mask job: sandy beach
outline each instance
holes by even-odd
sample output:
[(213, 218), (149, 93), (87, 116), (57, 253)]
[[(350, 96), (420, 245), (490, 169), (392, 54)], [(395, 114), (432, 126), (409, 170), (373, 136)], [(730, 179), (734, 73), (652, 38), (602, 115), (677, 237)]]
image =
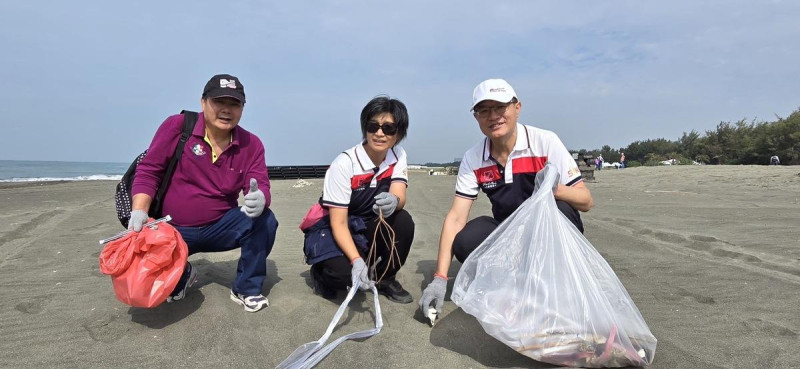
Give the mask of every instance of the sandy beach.
[[(198, 269), (199, 282), (189, 290), (185, 300), (151, 309), (131, 308), (116, 300), (109, 277), (98, 272), (99, 240), (122, 231), (114, 210), (114, 181), (0, 184), (0, 367), (35, 367), (274, 367), (300, 345), (320, 338), (342, 299), (332, 302), (311, 293), (308, 267), (303, 261), (300, 219), (321, 192), (322, 179), (312, 179), (309, 186), (295, 187), (297, 180), (272, 181), (272, 208), (280, 223), (277, 241), (268, 259), (268, 277), (264, 287), (272, 306), (256, 314), (246, 313), (228, 298), (239, 252), (194, 255), (190, 259)], [(595, 198), (595, 208), (583, 216), (587, 238), (608, 261), (628, 291), (658, 341), (653, 368), (800, 368), (800, 228), (800, 167), (734, 166), (675, 166), (596, 171), (596, 180), (588, 184)], [(431, 329), (416, 308), (422, 287), (432, 278), (442, 220), (452, 201), (455, 177), (413, 172), (410, 178), (407, 208), (416, 222), (416, 237), (408, 261), (397, 277), (416, 300), (404, 306), (380, 297), (384, 326), (379, 335), (363, 340), (345, 342), (320, 363), (319, 368), (411, 368), (554, 367), (526, 358), (487, 335), (475, 319), (447, 300), (441, 321)], [(374, 326), (372, 297), (359, 292), (332, 338)], [(473, 207), (472, 216), (490, 214), (488, 199), (482, 195)], [(454, 278), (459, 268), (456, 261), (449, 275)]]

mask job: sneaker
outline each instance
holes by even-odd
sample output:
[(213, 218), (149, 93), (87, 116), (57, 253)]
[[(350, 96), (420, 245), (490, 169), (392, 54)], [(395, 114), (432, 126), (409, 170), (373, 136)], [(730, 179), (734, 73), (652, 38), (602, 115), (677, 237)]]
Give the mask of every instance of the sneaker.
[(180, 300), (184, 298), (187, 290), (190, 287), (197, 281), (197, 272), (195, 268), (190, 264), (192, 263), (187, 262), (185, 267), (184, 274), (188, 274), (188, 277), (184, 283), (184, 286), (181, 288), (176, 288), (180, 286), (180, 281), (171, 295), (166, 300), (168, 303)]
[(231, 300), (244, 307), (245, 312), (256, 312), (269, 306), (269, 302), (267, 298), (261, 294), (253, 296), (246, 296), (241, 294), (235, 293), (232, 289), (230, 296)]
[(379, 293), (384, 295), (390, 300), (399, 303), (406, 304), (411, 303), (413, 299), (410, 293), (404, 289), (400, 283), (395, 279), (381, 281), (376, 286)]

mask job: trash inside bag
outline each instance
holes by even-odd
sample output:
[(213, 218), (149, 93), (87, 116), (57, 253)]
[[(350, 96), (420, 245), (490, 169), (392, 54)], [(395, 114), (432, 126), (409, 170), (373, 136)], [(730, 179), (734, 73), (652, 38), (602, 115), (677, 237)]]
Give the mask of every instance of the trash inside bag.
[(131, 232), (121, 238), (109, 242), (100, 254), (100, 271), (104, 274), (111, 276), (113, 287), (118, 300), (133, 307), (153, 308), (164, 302), (175, 287), (181, 276), (188, 257), (188, 249), (178, 230), (165, 222), (158, 224), (157, 230), (144, 226), (141, 232)]
[(564, 366), (599, 367), (645, 366), (652, 363), (657, 342), (624, 287), (604, 259), (566, 217), (557, 209), (552, 190), (559, 180), (556, 168), (549, 163), (536, 177), (537, 190), (466, 259), (457, 276), (451, 298), (464, 311), (476, 317), (487, 333), (519, 352), (538, 361)]

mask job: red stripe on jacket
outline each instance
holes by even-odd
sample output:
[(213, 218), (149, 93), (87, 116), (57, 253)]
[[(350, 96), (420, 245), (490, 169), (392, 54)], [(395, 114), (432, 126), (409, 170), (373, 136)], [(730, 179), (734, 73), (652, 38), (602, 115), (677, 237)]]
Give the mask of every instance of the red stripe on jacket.
[(537, 173), (544, 168), (547, 162), (547, 157), (545, 156), (543, 157), (524, 157), (512, 159), (513, 174), (533, 173)]
[(354, 175), (351, 179), (351, 189), (355, 190), (356, 189), (361, 187), (365, 184), (369, 185), (371, 181), (374, 174), (370, 173), (366, 174), (358, 175)]
[(389, 178), (392, 176), (394, 167), (395, 167), (395, 164), (391, 164), (387, 170), (379, 175), (376, 180), (379, 181), (388, 177)]

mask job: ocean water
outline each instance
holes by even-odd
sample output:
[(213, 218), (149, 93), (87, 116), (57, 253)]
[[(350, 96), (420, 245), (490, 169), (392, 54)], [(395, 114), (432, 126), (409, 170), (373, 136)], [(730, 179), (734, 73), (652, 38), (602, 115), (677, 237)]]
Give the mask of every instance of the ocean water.
[(93, 180), (120, 180), (131, 163), (76, 162), (54, 161), (32, 161), (0, 160), (0, 182), (24, 182), (68, 180), (72, 181)]

